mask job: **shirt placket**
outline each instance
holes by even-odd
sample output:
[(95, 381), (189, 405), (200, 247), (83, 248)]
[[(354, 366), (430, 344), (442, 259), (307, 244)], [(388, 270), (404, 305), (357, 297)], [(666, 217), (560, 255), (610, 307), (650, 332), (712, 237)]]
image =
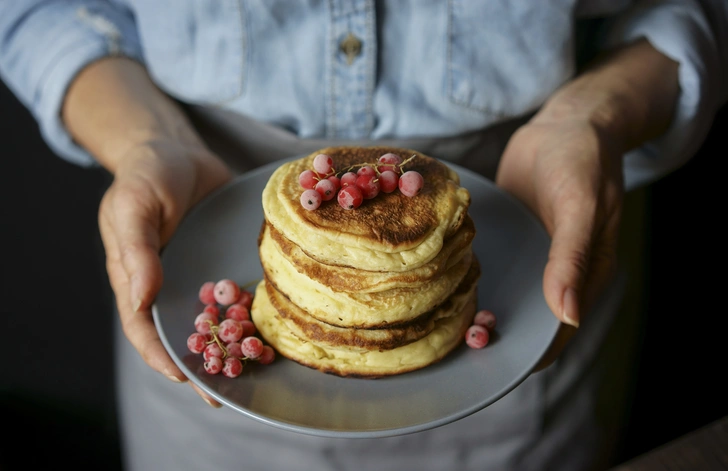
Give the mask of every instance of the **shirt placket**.
[(329, 0), (329, 6), (331, 22), (329, 44), (327, 52), (328, 68), (327, 81), (327, 136), (331, 138), (345, 138), (350, 139), (365, 138), (369, 136), (374, 124), (372, 104), (376, 67), (376, 45), (374, 0)]

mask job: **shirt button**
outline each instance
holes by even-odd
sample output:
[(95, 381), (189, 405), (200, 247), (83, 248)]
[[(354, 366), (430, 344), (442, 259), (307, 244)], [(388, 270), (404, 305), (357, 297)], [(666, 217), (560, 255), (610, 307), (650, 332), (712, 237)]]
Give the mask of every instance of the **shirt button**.
[(339, 50), (346, 55), (347, 62), (348, 66), (352, 64), (354, 59), (361, 54), (362, 42), (355, 36), (350, 32), (340, 43)]

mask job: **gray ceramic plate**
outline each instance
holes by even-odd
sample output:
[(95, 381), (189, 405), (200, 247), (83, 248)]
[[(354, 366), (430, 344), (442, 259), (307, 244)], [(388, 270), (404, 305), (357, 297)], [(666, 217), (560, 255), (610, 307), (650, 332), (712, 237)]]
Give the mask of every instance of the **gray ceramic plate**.
[(243, 374), (235, 379), (204, 373), (201, 356), (189, 353), (185, 340), (194, 331), (193, 320), (203, 307), (197, 297), (199, 288), (205, 281), (229, 278), (243, 284), (262, 278), (262, 272), (257, 252), (257, 237), (263, 218), (260, 192), (279, 162), (259, 168), (240, 177), (199, 204), (184, 220), (162, 254), (165, 282), (153, 308), (153, 315), (162, 340), (173, 359), (191, 380), (221, 403), (249, 417), (286, 430), (327, 437), (371, 438), (398, 435), (426, 430), (452, 422), (487, 407), (509, 392), (527, 377), (554, 337), (559, 324), (544, 301), (541, 278), (547, 258), (549, 237), (540, 224), (522, 204), (484, 178), (459, 166), (451, 166), (460, 173), (462, 185), (470, 190), (472, 198), (470, 211), (477, 229), (474, 248), (483, 268), (478, 289), (479, 307), (492, 310), (498, 316), (497, 333), (483, 350), (474, 350), (463, 345), (438, 364), (399, 376), (374, 380), (343, 378), (321, 373), (278, 356), (271, 365), (248, 364)]

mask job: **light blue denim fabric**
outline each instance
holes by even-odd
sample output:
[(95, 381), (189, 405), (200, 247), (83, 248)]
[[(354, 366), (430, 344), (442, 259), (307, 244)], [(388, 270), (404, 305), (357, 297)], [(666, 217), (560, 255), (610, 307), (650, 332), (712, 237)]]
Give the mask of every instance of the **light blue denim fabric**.
[[(302, 138), (366, 139), (454, 136), (534, 112), (554, 90), (572, 77), (576, 70), (576, 21), (597, 17), (607, 18), (595, 49), (646, 37), (659, 49), (680, 62), (682, 95), (674, 123), (668, 134), (627, 157), (627, 187), (656, 178), (686, 161), (710, 127), (713, 112), (726, 93), (715, 80), (719, 49), (708, 22), (696, 0), (649, 1), (632, 8), (629, 0), (470, 1), (466, 0), (72, 0), (66, 1), (6, 0), (0, 3), (0, 76), (34, 114), (49, 145), (63, 158), (87, 166), (94, 160), (68, 138), (59, 116), (63, 96), (69, 82), (84, 65), (105, 55), (126, 55), (143, 62), (160, 88), (184, 102), (225, 108), (283, 128)], [(350, 63), (340, 44), (350, 33), (359, 40), (360, 52)]]

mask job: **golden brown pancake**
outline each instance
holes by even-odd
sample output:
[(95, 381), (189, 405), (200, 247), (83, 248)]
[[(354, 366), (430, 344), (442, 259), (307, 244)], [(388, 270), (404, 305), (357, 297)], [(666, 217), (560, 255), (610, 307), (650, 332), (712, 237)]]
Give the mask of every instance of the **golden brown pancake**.
[(270, 224), (265, 224), (259, 242), (264, 238), (272, 240), (283, 257), (294, 266), (297, 271), (326, 286), (335, 291), (365, 293), (379, 292), (397, 288), (420, 288), (422, 284), (440, 276), (471, 251), (471, 245), (475, 232), (474, 222), (468, 215), (459, 230), (445, 241), (443, 247), (436, 257), (429, 262), (417, 268), (404, 272), (377, 272), (323, 264), (305, 254), (303, 250), (286, 238)]
[[(421, 266), (436, 257), (443, 245), (443, 241), (457, 230), (464, 220), (470, 201), (469, 191), (459, 185), (458, 174), (440, 161), (409, 149), (381, 147), (332, 147), (317, 151), (308, 156), (282, 165), (271, 176), (263, 192), (263, 208), (266, 220), (310, 257), (328, 265), (345, 266), (373, 271), (405, 271)], [(336, 170), (342, 171), (364, 163), (376, 163), (379, 157), (388, 152), (397, 153), (404, 159), (415, 156), (403, 169), (419, 171), (424, 178), (424, 187), (417, 196), (407, 197), (397, 190), (388, 194), (383, 192), (354, 210), (347, 210), (339, 206), (335, 199), (321, 204), (318, 209), (311, 211), (304, 209), (300, 203), (301, 188), (297, 179), (303, 170), (313, 169), (313, 159), (319, 152), (332, 156)]]
[(438, 320), (433, 330), (423, 338), (400, 347), (387, 350), (370, 350), (363, 352), (346, 348), (336, 348), (323, 345), (296, 336), (287, 326), (271, 303), (263, 280), (258, 286), (255, 293), (255, 300), (251, 315), (264, 341), (274, 347), (279, 354), (302, 365), (327, 373), (345, 377), (377, 378), (405, 373), (423, 368), (438, 362), (464, 341), (465, 332), (472, 323), (477, 304), (477, 291), (473, 290), (472, 295), (460, 315), (455, 315)]
[(396, 325), (408, 322), (443, 302), (456, 288), (466, 275), (471, 264), (472, 254), (470, 250), (452, 266), (438, 277), (423, 282), (419, 285), (376, 292), (362, 293), (354, 291), (333, 291), (326, 285), (299, 272), (278, 250), (270, 238), (264, 236), (261, 240), (259, 251), (264, 272), (270, 283), (313, 317), (323, 322), (343, 327), (375, 328), (387, 325)]
[(387, 350), (400, 347), (423, 338), (434, 330), (437, 321), (456, 315), (461, 315), (466, 305), (473, 295), (480, 272), (478, 261), (473, 257), (467, 275), (448, 299), (434, 309), (424, 313), (408, 323), (382, 328), (345, 328), (331, 325), (316, 319), (292, 302), (267, 279), (265, 285), (270, 303), (276, 310), (280, 318), (293, 335), (322, 346), (347, 348), (352, 351)]

